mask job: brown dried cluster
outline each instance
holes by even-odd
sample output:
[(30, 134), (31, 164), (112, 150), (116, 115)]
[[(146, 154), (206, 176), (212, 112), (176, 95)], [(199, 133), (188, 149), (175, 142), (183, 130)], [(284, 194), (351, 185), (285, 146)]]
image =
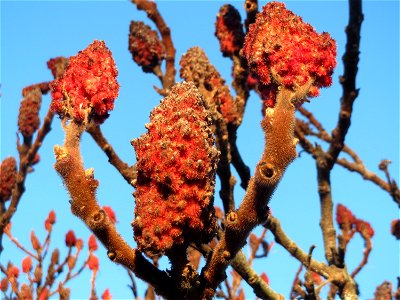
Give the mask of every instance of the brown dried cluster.
[(4, 201), (8, 200), (11, 196), (11, 193), (16, 181), (17, 169), (16, 161), (14, 157), (8, 157), (2, 161), (0, 168), (0, 201)]
[(21, 101), (19, 110), (18, 123), (19, 130), (25, 138), (30, 138), (40, 126), (40, 122), (39, 111), (41, 106), (42, 96), (41, 91), (39, 87), (35, 87), (23, 92), (24, 99)]
[(138, 21), (132, 21), (130, 25), (129, 44), (129, 51), (131, 52), (133, 60), (140, 66), (144, 72), (152, 72), (154, 68), (160, 65), (162, 61), (165, 57), (165, 48), (158, 36), (157, 32), (153, 30), (147, 25), (142, 22)]
[(225, 80), (221, 76), (214, 66), (210, 62), (203, 50), (199, 47), (192, 47), (182, 57), (180, 63), (180, 76), (187, 81), (192, 81), (194, 83), (205, 98), (207, 102), (208, 107), (213, 108), (214, 106), (221, 115), (226, 123), (233, 123), (237, 121), (238, 117), (235, 101), (234, 100), (230, 93), (229, 87), (225, 84)]
[(237, 9), (230, 4), (226, 4), (221, 7), (217, 16), (215, 26), (216, 30), (215, 34), (219, 41), (220, 45), (220, 49), (224, 57), (225, 56), (231, 56), (235, 54), (238, 54), (243, 45), (245, 34), (244, 35), (243, 25), (241, 21), (241, 17)]

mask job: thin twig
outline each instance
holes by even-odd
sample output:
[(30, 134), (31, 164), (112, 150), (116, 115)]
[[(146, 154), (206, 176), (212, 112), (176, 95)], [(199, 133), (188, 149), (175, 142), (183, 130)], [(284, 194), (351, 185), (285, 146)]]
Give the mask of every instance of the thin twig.
[(270, 215), (265, 226), (272, 232), (275, 237), (275, 241), (282, 246), (294, 257), (310, 270), (319, 274), (333, 283), (341, 287), (341, 294), (346, 293), (348, 297), (354, 297), (355, 300), (357, 296), (357, 287), (352, 277), (348, 274), (346, 269), (337, 267), (334, 265), (327, 266), (327, 265), (312, 258), (303, 250), (291, 239), (286, 234), (282, 228), (278, 219)]
[(225, 270), (229, 264), (243, 246), (247, 237), (253, 228), (259, 224), (265, 222), (268, 216), (268, 203), (273, 192), (277, 186), (287, 167), (296, 158), (295, 142), (293, 137), (294, 123), (294, 107), (291, 102), (295, 94), (289, 90), (283, 89), (278, 94), (277, 106), (275, 106), (274, 111), (263, 120), (262, 124), (265, 134), (266, 141), (263, 155), (256, 167), (255, 174), (251, 179), (244, 198), (241, 205), (238, 210), (227, 215), (225, 225), (225, 231), (207, 263), (201, 275), (205, 282), (205, 289), (202, 297), (207, 299), (212, 297), (218, 284), (225, 278)]
[[(338, 158), (335, 163), (341, 166), (352, 172), (355, 172), (361, 175), (364, 179), (372, 182), (390, 194), (395, 202), (400, 206), (400, 191), (394, 180), (387, 179), (386, 181), (368, 169), (366, 167), (361, 159), (354, 150), (345, 144), (342, 151), (350, 156), (353, 161), (350, 161), (345, 158)], [(297, 118), (296, 125), (296, 137), (300, 139), (300, 144), (306, 152), (313, 155), (314, 147), (304, 136), (309, 135), (314, 136), (328, 143), (332, 143), (332, 136), (324, 129), (322, 125), (311, 112), (300, 106), (299, 112), (308, 119), (308, 120), (319, 132), (315, 132), (310, 129), (305, 122)]]
[(135, 184), (137, 173), (135, 165), (131, 166), (122, 161), (114, 149), (104, 136), (99, 125), (93, 123), (89, 124), (86, 130), (92, 137), (100, 148), (102, 149), (107, 156), (109, 161), (117, 170), (130, 185)]
[(15, 238), (8, 232), (6, 234), (10, 240), (12, 242), (16, 245), (15, 246), (24, 252), (31, 257), (38, 261), (40, 260), (39, 256), (34, 254), (27, 249)]

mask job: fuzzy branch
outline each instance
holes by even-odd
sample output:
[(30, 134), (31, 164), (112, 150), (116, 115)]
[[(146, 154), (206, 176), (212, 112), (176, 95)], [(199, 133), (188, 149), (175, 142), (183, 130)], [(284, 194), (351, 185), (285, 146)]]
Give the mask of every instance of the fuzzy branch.
[(92, 137), (97, 144), (104, 152), (107, 156), (110, 162), (131, 186), (136, 179), (137, 174), (135, 165), (131, 166), (122, 161), (114, 149), (111, 144), (109, 144), (107, 140), (104, 136), (99, 125), (92, 123), (85, 129)]
[(56, 170), (62, 178), (71, 198), (70, 202), (73, 214), (80, 218), (92, 231), (108, 250), (108, 257), (113, 261), (123, 265), (133, 272), (140, 278), (152, 284), (160, 295), (168, 297), (169, 278), (166, 273), (159, 270), (146, 260), (140, 252), (131, 248), (119, 234), (105, 212), (98, 204), (96, 198), (95, 193), (98, 183), (93, 177), (93, 171), (84, 169), (80, 153), (80, 137), (84, 130), (84, 126), (72, 121), (67, 125), (65, 125), (66, 137), (63, 147), (55, 146), (56, 161), (55, 166)]
[(295, 119), (294, 115), (295, 109), (291, 102), (295, 94), (283, 88), (278, 95), (277, 105), (265, 118), (262, 123), (263, 128), (266, 136), (266, 143), (263, 155), (256, 167), (255, 174), (251, 179), (242, 203), (238, 210), (227, 215), (226, 220), (226, 228), (221, 240), (214, 250), (202, 272), (205, 286), (205, 291), (202, 298), (211, 298), (214, 294), (215, 290), (220, 282), (224, 280), (225, 276), (225, 270), (237, 253), (243, 246), (248, 235), (254, 227), (266, 221), (269, 209), (267, 205), (273, 192), (277, 186), (287, 167), (296, 156), (295, 142), (293, 138), (293, 132)]

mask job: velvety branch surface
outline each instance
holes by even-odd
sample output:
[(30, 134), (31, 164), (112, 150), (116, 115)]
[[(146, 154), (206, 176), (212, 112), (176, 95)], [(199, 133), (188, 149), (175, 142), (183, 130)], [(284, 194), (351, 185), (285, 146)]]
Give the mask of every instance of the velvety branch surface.
[(262, 123), (265, 134), (266, 142), (264, 152), (261, 159), (256, 167), (255, 174), (251, 179), (244, 198), (241, 205), (238, 210), (227, 215), (225, 225), (225, 232), (203, 270), (202, 274), (205, 284), (205, 292), (202, 297), (211, 298), (218, 284), (225, 278), (225, 270), (236, 254), (243, 246), (248, 235), (253, 228), (259, 224), (265, 222), (268, 216), (268, 203), (272, 194), (280, 180), (286, 168), (296, 156), (295, 142), (293, 138), (293, 132), (295, 119), (294, 115), (295, 109), (291, 102), (295, 94), (283, 88), (278, 95), (277, 104), (275, 108), (270, 110), (270, 114), (266, 116)]
[(104, 136), (99, 125), (92, 123), (85, 130), (90, 134), (97, 144), (104, 152), (107, 156), (110, 162), (118, 171), (129, 184), (132, 185), (136, 179), (137, 173), (135, 165), (131, 166), (122, 161), (112, 146), (107, 140)]
[(168, 296), (169, 278), (165, 273), (159, 270), (146, 260), (138, 250), (132, 249), (118, 233), (113, 223), (102, 208), (98, 205), (95, 194), (98, 183), (93, 176), (93, 170), (84, 170), (80, 152), (80, 138), (84, 128), (83, 126), (71, 121), (71, 123), (65, 126), (66, 138), (63, 147), (55, 146), (56, 161), (55, 168), (61, 177), (71, 197), (71, 211), (84, 222), (108, 250), (108, 255), (111, 260), (123, 265), (133, 272), (140, 278), (152, 284), (160, 295)]

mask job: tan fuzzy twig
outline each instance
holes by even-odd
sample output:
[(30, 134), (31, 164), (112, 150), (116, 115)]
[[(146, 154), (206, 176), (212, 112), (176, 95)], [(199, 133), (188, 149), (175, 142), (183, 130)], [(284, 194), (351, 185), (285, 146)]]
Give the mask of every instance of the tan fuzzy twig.
[(283, 88), (278, 95), (277, 100), (277, 105), (268, 112), (262, 123), (266, 138), (266, 142), (264, 152), (261, 159), (256, 167), (255, 174), (251, 179), (244, 198), (241, 205), (238, 210), (227, 215), (225, 226), (225, 231), (219, 243), (214, 250), (202, 273), (205, 284), (205, 291), (202, 297), (207, 298), (212, 297), (218, 284), (225, 278), (225, 270), (229, 264), (243, 246), (248, 235), (254, 227), (266, 221), (268, 214), (268, 202), (283, 175), (286, 168), (296, 157), (295, 141), (293, 137), (294, 124), (295, 120), (295, 109), (291, 101), (297, 96), (292, 92)]
[(103, 151), (107, 156), (109, 161), (117, 170), (130, 185), (133, 185), (136, 179), (137, 173), (135, 165), (131, 166), (122, 161), (112, 146), (107, 140), (104, 136), (101, 129), (99, 125), (94, 123), (90, 123), (86, 129), (86, 130), (92, 137), (97, 144)]
[(71, 197), (71, 211), (85, 223), (108, 250), (108, 257), (113, 261), (123, 265), (133, 272), (139, 277), (153, 285), (160, 295), (167, 296), (170, 290), (171, 283), (166, 273), (159, 270), (146, 260), (138, 250), (132, 249), (120, 235), (117, 231), (115, 226), (111, 221), (103, 209), (98, 205), (95, 195), (95, 191), (98, 183), (85, 171), (80, 153), (80, 139), (81, 135), (84, 130), (84, 126), (71, 121), (65, 128), (66, 138), (63, 147), (55, 146), (56, 161), (55, 168), (61, 177)]

